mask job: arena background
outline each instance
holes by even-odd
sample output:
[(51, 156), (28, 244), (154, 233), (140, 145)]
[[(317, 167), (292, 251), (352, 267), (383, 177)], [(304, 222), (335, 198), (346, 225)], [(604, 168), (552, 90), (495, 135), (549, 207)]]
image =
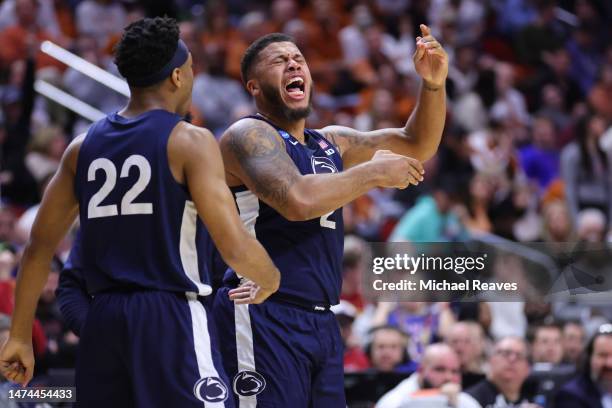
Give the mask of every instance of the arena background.
[[(56, 60), (47, 40), (116, 75), (111, 52), (125, 25), (144, 16), (167, 15), (180, 20), (181, 36), (192, 52), (196, 76), (193, 93), (192, 122), (211, 129), (218, 137), (230, 123), (255, 111), (240, 81), (239, 63), (246, 46), (263, 34), (278, 31), (292, 35), (306, 57), (315, 82), (314, 109), (306, 124), (313, 129), (335, 123), (363, 130), (403, 126), (415, 104), (420, 82), (411, 60), (420, 23), (427, 23), (450, 57), (446, 130), (438, 154), (426, 163), (426, 182), (405, 190), (375, 189), (344, 208), (346, 230), (343, 301), (336, 310), (347, 348), (345, 366), (349, 407), (371, 407), (382, 394), (416, 369), (427, 344), (447, 340), (466, 362), (463, 373), (484, 374), (493, 341), (511, 334), (536, 342), (531, 354), (531, 401), (552, 407), (555, 393), (580, 365), (587, 339), (612, 318), (612, 300), (594, 305), (580, 302), (376, 303), (363, 294), (363, 276), (369, 272), (369, 243), (392, 241), (424, 242), (507, 239), (519, 250), (527, 242), (551, 246), (565, 242), (612, 242), (612, 40), (612, 2), (604, 0), (376, 0), (365, 1), (333, 0), (218, 1), (6, 0), (0, 3), (0, 140), (1, 146), (0, 269), (0, 314), (12, 314), (15, 272), (46, 182), (56, 169), (66, 144), (101, 114), (119, 109), (126, 100), (120, 83), (114, 89)], [(36, 384), (67, 385), (72, 382), (78, 337), (67, 329), (54, 301), (61, 265), (71, 245), (71, 236), (62, 243), (39, 305), (33, 340), (37, 359)], [(484, 330), (461, 330), (456, 321), (474, 321)], [(0, 316), (0, 340), (7, 334), (8, 320)], [(10, 384), (0, 382), (0, 407), (4, 400)], [(517, 274), (522, 265), (509, 262), (502, 267)], [(392, 328), (371, 331), (385, 324)], [(65, 62), (77, 61), (69, 54)]]

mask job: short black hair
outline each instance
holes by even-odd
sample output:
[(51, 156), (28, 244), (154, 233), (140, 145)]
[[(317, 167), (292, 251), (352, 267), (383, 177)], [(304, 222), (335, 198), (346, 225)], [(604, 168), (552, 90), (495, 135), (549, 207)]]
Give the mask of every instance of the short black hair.
[(278, 42), (290, 42), (295, 44), (295, 40), (291, 36), (281, 33), (270, 33), (259, 38), (250, 45), (245, 52), (241, 60), (241, 74), (243, 82), (245, 83), (249, 80), (250, 71), (257, 59), (259, 53), (269, 45)]
[(175, 19), (167, 17), (156, 17), (154, 18), (145, 18), (132, 23), (125, 28), (120, 41), (115, 48), (115, 57), (114, 61), (121, 75), (127, 79), (137, 79), (153, 74), (161, 70), (172, 58), (177, 49), (179, 37), (179, 28)]

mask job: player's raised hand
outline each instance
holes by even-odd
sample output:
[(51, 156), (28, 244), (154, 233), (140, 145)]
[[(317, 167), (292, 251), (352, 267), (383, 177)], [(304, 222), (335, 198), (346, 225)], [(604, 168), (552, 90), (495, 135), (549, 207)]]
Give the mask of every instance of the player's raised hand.
[(22, 342), (12, 338), (9, 339), (0, 351), (0, 374), (12, 382), (20, 384), (25, 387), (32, 378), (34, 366), (34, 356), (31, 341)]
[(411, 185), (418, 185), (423, 179), (424, 169), (421, 162), (416, 159), (394, 153), (388, 150), (379, 150), (373, 155), (372, 162), (376, 167), (376, 171), (382, 176), (379, 185), (381, 187), (386, 187), (403, 189)]
[(235, 304), (259, 304), (266, 300), (274, 291), (267, 291), (263, 289), (252, 281), (247, 281), (238, 287), (230, 290), (228, 293), (230, 300), (234, 301)]
[(413, 58), (416, 71), (428, 86), (435, 87), (445, 86), (444, 85), (448, 72), (448, 55), (441, 45), (431, 34), (428, 26), (421, 24), (420, 27), (422, 36), (416, 37), (416, 49)]

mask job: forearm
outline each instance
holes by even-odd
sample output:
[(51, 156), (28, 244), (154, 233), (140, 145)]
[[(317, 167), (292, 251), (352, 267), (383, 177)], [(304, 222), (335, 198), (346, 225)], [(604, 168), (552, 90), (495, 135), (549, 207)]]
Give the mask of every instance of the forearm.
[(37, 245), (30, 243), (25, 250), (20, 270), (18, 274), (15, 295), (15, 308), (12, 318), (11, 337), (26, 341), (30, 341), (32, 333), (32, 328), (36, 307), (43, 288), (47, 280), (53, 254), (52, 252), (39, 247)]
[(405, 133), (410, 135), (411, 143), (418, 147), (419, 156), (418, 159), (424, 161), (432, 157), (436, 152), (441, 140), (446, 118), (446, 93), (444, 84), (435, 86), (426, 84), (424, 81), (421, 86), (417, 104), (414, 110), (407, 121), (405, 128)]
[(260, 243), (254, 238), (250, 236), (246, 239), (241, 240), (241, 245), (235, 248), (232, 254), (228, 255), (226, 261), (230, 267), (236, 271), (240, 276), (244, 276), (258, 285), (265, 290), (276, 291), (280, 283), (280, 273)]
[(292, 199), (288, 210), (290, 219), (297, 220), (307, 220), (319, 217), (329, 213), (349, 203), (378, 185), (380, 180), (380, 174), (377, 170), (374, 162), (366, 162), (339, 173), (309, 175), (301, 177), (292, 187), (290, 193)]

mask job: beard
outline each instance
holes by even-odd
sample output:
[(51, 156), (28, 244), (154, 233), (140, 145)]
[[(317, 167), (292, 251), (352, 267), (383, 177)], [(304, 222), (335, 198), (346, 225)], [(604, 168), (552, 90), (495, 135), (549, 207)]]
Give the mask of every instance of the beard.
[(279, 113), (288, 121), (295, 121), (307, 118), (312, 110), (312, 103), (313, 87), (311, 87), (308, 97), (308, 107), (295, 109), (291, 108), (284, 103), (278, 90), (272, 85), (260, 83), (263, 96), (270, 108)]

